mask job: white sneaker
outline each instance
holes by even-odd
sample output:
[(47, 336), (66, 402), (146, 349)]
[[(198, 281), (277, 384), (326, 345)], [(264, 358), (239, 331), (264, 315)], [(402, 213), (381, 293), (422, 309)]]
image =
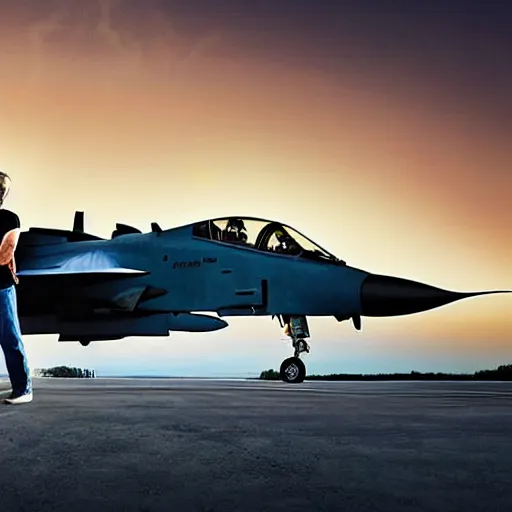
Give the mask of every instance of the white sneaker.
[(28, 403), (32, 402), (33, 398), (33, 393), (31, 392), (17, 397), (11, 397), (3, 399), (3, 403), (15, 405)]

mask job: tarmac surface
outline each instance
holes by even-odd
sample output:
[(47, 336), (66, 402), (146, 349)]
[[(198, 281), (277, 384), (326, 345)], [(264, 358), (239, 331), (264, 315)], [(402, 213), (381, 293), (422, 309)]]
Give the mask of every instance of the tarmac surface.
[(181, 512), (278, 511), (356, 511), (509, 512), (512, 508), (512, 383), (476, 382), (306, 382), (300, 385), (257, 381), (178, 379), (34, 379), (34, 403), (18, 406), (0, 405), (0, 511), (177, 511)]

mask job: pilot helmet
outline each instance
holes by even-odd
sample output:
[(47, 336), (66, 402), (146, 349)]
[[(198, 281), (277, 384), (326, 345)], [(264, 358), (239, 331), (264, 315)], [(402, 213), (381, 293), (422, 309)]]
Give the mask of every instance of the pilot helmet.
[(236, 231), (240, 232), (242, 231), (246, 231), (245, 225), (242, 219), (236, 218), (229, 219), (226, 229), (227, 228), (228, 230), (232, 229), (236, 229)]
[(9, 176), (5, 173), (1, 171), (0, 172), (0, 205), (2, 204), (4, 200), (7, 196), (9, 192), (11, 184), (11, 180)]
[(275, 235), (279, 241), (280, 242), (286, 241), (289, 240), (290, 236), (287, 234), (283, 228), (279, 228), (275, 231)]

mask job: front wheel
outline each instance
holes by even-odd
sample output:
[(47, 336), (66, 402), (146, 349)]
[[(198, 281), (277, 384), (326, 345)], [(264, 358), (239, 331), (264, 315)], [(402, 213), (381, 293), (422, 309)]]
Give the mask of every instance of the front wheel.
[(297, 357), (290, 357), (284, 361), (281, 365), (280, 370), (280, 379), (285, 382), (290, 383), (301, 383), (304, 381), (306, 374), (306, 368), (302, 360)]

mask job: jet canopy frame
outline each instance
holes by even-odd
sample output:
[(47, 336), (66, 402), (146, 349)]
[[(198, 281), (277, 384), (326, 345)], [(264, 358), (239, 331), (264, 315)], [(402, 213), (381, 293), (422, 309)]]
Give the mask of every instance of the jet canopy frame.
[(346, 263), (292, 227), (277, 221), (253, 217), (243, 217), (231, 216), (206, 220), (195, 223), (192, 230), (193, 236), (217, 242), (230, 244), (236, 247), (242, 247), (268, 253), (279, 254), (299, 258), (309, 259), (342, 265)]

